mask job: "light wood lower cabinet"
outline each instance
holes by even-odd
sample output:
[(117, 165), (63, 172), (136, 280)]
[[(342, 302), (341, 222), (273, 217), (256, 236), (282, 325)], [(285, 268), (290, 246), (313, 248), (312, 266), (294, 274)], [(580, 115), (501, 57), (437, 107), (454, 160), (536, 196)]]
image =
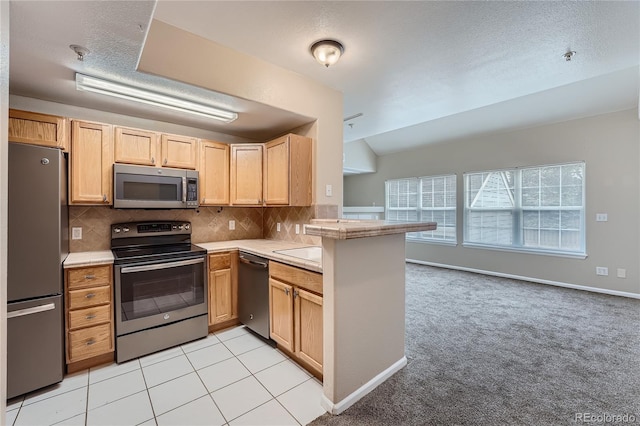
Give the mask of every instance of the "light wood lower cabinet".
[(214, 329), (223, 327), (237, 321), (238, 315), (237, 303), (238, 299), (237, 292), (237, 267), (238, 251), (232, 251), (230, 252), (218, 253), (209, 255), (208, 294), (209, 292), (209, 328)]
[(322, 302), (322, 275), (298, 268), (270, 261), (269, 269), (270, 337), (277, 342), (279, 347), (290, 353), (306, 367), (317, 374), (322, 375), (323, 356), (323, 325)]
[(66, 352), (66, 359), (68, 372), (72, 372), (105, 362), (113, 360), (114, 346), (113, 309), (112, 301), (113, 287), (113, 268), (111, 264), (65, 269), (65, 296)]

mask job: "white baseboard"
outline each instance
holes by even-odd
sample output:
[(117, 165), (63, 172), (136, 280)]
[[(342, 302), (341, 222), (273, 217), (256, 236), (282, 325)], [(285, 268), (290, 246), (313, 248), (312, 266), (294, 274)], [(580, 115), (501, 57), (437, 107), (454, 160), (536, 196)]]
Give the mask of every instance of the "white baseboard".
[(407, 365), (407, 360), (404, 355), (402, 358), (383, 371), (359, 388), (337, 403), (333, 403), (323, 394), (321, 398), (321, 404), (324, 409), (331, 414), (335, 415), (340, 414), (381, 384), (398, 371)]
[(599, 288), (560, 282), (535, 278), (510, 274), (496, 272), (458, 266), (417, 260), (413, 259), (406, 259), (406, 262), (431, 266), (477, 273), (487, 275), (520, 280), (568, 288), (599, 293), (636, 299), (640, 299), (640, 294)]

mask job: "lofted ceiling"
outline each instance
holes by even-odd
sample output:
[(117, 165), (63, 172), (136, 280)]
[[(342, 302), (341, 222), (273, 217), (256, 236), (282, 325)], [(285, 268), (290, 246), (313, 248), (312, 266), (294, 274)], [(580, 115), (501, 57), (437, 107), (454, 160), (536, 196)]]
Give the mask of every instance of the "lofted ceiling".
[[(135, 71), (151, 19), (159, 20), (313, 79), (344, 93), (344, 116), (363, 115), (345, 123), (344, 142), (364, 140), (378, 155), (469, 135), (525, 127), (630, 108), (638, 105), (640, 50), (640, 2), (555, 2), (343, 1), (64, 1), (11, 1), (10, 94), (19, 95), (180, 124), (260, 140), (313, 120), (308, 117)], [(75, 90), (74, 75), (75, 71), (111, 79), (238, 111), (241, 117), (234, 123), (218, 124)], [(315, 62), (308, 50), (314, 40), (334, 37), (345, 45), (345, 54), (337, 64), (327, 69)], [(92, 51), (82, 62), (78, 61), (68, 46), (77, 43)], [(562, 55), (569, 50), (577, 51), (572, 61), (566, 62)]]

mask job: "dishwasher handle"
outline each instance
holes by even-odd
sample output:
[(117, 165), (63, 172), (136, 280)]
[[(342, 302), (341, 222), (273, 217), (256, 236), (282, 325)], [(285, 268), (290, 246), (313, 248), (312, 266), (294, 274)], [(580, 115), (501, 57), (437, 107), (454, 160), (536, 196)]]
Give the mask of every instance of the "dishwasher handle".
[(240, 262), (249, 265), (259, 267), (263, 269), (267, 269), (268, 267), (268, 263), (264, 262), (255, 261), (250, 259), (245, 258), (242, 256), (240, 256), (239, 259)]

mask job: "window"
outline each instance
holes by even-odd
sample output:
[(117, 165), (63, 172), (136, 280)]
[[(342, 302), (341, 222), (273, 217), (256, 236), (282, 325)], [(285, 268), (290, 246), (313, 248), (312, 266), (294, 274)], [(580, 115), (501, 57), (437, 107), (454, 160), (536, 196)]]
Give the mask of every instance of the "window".
[(465, 193), (465, 223), (464, 242), (476, 245), (505, 247), (525, 250), (577, 254), (585, 254), (584, 199), (584, 162), (579, 163), (468, 173), (464, 175)]
[(456, 175), (451, 175), (390, 180), (386, 182), (386, 220), (414, 222), (418, 221), (437, 222), (437, 229), (432, 231), (416, 232), (407, 234), (407, 239), (429, 241), (456, 242)]

